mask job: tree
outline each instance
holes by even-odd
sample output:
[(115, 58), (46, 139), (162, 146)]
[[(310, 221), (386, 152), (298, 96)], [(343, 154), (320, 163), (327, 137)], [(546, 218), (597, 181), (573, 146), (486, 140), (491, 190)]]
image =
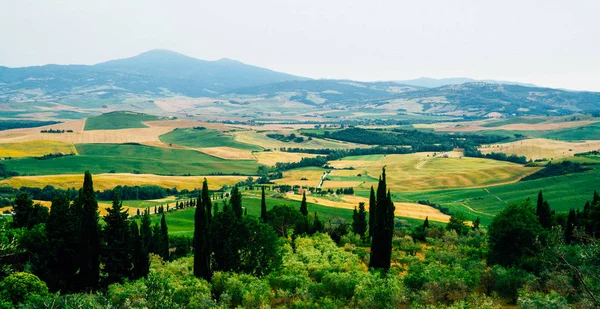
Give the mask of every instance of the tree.
[(464, 216), (461, 212), (457, 212), (453, 214), (452, 215), (447, 225), (447, 230), (453, 230), (457, 232), (457, 234), (462, 235), (467, 234), (468, 230), (468, 228), (465, 222), (466, 220)]
[(287, 205), (275, 205), (272, 209), (268, 211), (268, 222), (274, 229), (278, 236), (286, 238), (288, 237), (290, 229), (296, 226), (302, 219), (306, 219), (299, 213), (299, 211), (292, 207)]
[[(208, 238), (209, 227), (207, 203), (210, 203), (210, 199), (205, 201), (204, 195), (200, 195), (200, 200), (196, 207), (194, 222), (195, 226), (194, 233), (194, 276), (210, 281), (211, 276), (210, 257), (211, 251), (209, 247)], [(205, 177), (203, 185), (203, 191), (209, 191), (204, 189), (208, 187), (206, 178)], [(241, 205), (241, 199), (240, 201), (240, 207)]]
[(318, 213), (315, 211), (314, 219), (312, 229), (311, 234), (324, 232), (323, 231), (324, 229), (324, 226), (322, 222), (320, 220), (318, 216)]
[(48, 218), (48, 208), (45, 207), (39, 204), (34, 204), (30, 196), (25, 192), (20, 192), (15, 199), (13, 210), (14, 212), (12, 226), (14, 228), (25, 228), (30, 229), (34, 226), (40, 223), (45, 223)]
[(267, 210), (265, 194), (265, 188), (263, 185), (262, 189), (261, 198), (261, 214), (260, 218), (262, 222), (266, 222), (267, 220)]
[(50, 296), (47, 285), (35, 275), (23, 272), (16, 272), (3, 279), (0, 283), (0, 305), (5, 300), (16, 306), (20, 304), (31, 297), (48, 297)]
[(543, 195), (541, 189), (538, 194), (537, 205), (536, 210), (536, 214), (542, 227), (546, 229), (550, 229), (552, 224), (552, 215), (550, 207), (547, 201), (544, 201)]
[(131, 235), (133, 247), (133, 254), (132, 258), (133, 262), (133, 270), (131, 276), (131, 278), (135, 280), (146, 276), (149, 270), (149, 257), (147, 251), (143, 249), (142, 239), (139, 231), (138, 224), (133, 220), (130, 224)]
[(477, 217), (473, 223), (472, 229), (475, 230), (479, 230), (481, 221), (480, 217)]
[(128, 221), (128, 212), (122, 208), (122, 202), (119, 197), (119, 190), (115, 190), (113, 201), (111, 208), (107, 209), (108, 214), (103, 218), (106, 224), (102, 233), (103, 243), (101, 254), (101, 260), (104, 265), (104, 270), (107, 274), (106, 285), (121, 281), (125, 278), (131, 277), (133, 262), (133, 257), (131, 235), (131, 228)]
[(281, 264), (281, 256), (278, 238), (273, 229), (268, 225), (251, 216), (245, 216), (239, 220), (230, 207), (224, 207), (223, 211), (215, 213), (210, 229), (210, 235), (213, 252), (214, 262), (214, 270), (223, 271), (241, 272), (259, 276), (267, 274)]
[(375, 216), (373, 231), (374, 232), (371, 247), (371, 252), (370, 267), (387, 271), (390, 267), (392, 247), (392, 241), (394, 229), (394, 216), (395, 208), (391, 198), (391, 194), (388, 190), (386, 195), (386, 180), (385, 167), (383, 167), (377, 190), (376, 204), (377, 210)]
[(78, 199), (78, 203), (81, 210), (80, 220), (81, 224), (81, 228), (80, 232), (81, 240), (80, 246), (81, 250), (80, 255), (80, 283), (82, 288), (86, 289), (95, 288), (99, 282), (100, 262), (99, 256), (100, 254), (100, 229), (98, 224), (99, 218), (98, 211), (98, 207), (93, 186), (92, 176), (90, 172), (86, 171), (85, 173), (83, 186)]
[(76, 290), (76, 275), (78, 270), (79, 252), (79, 229), (74, 209), (70, 207), (70, 203), (67, 194), (59, 194), (53, 199), (49, 217), (46, 226), (46, 234), (49, 240), (50, 246), (49, 269), (49, 279), (47, 283), (52, 291), (60, 290), (64, 293), (72, 292)]
[(369, 237), (372, 238), (374, 233), (373, 228), (375, 224), (374, 221), (375, 221), (376, 209), (377, 207), (375, 193), (373, 186), (371, 186), (369, 202), (369, 227), (368, 229), (369, 233)]
[(358, 209), (355, 207), (353, 215), (353, 219), (352, 228), (353, 232), (358, 235), (364, 240), (365, 235), (367, 228), (366, 214), (365, 207), (365, 203), (360, 201)]
[(427, 230), (425, 229), (429, 228), (429, 224), (428, 215), (424, 221), (423, 226), (423, 230)]
[(300, 207), (300, 212), (304, 217), (308, 216), (307, 202), (306, 199), (306, 194), (304, 191)]
[(237, 217), (238, 219), (242, 217), (243, 212), (242, 203), (242, 195), (237, 186), (234, 186), (234, 187), (231, 192), (230, 202), (231, 204), (232, 209), (234, 213)]
[(535, 211), (528, 202), (517, 204), (511, 204), (495, 216), (489, 227), (489, 251), (488, 262), (490, 265), (497, 264), (504, 266), (517, 266), (527, 264), (527, 260), (535, 256), (538, 250), (535, 243), (537, 237), (542, 233), (543, 229), (536, 216)]
[(136, 272), (136, 276), (141, 277), (145, 277), (148, 275), (150, 266), (149, 253), (151, 249), (153, 240), (152, 235), (152, 229), (151, 224), (150, 213), (149, 209), (146, 209), (142, 217), (140, 229), (140, 234), (141, 250), (138, 261), (139, 266)]
[(577, 224), (577, 218), (576, 213), (574, 209), (570, 209), (567, 220), (565, 232), (565, 240), (566, 244), (571, 244), (574, 239), (574, 234), (575, 228)]
[(161, 247), (159, 253), (159, 255), (164, 259), (162, 260), (168, 261), (169, 259), (169, 248), (170, 248), (169, 244), (168, 229), (165, 216), (163, 212), (163, 214), (161, 220), (160, 231), (161, 243)]

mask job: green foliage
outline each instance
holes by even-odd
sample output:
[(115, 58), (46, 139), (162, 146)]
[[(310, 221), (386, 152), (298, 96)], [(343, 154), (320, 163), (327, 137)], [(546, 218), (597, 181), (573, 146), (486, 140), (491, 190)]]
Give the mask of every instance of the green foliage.
[(376, 210), (373, 223), (374, 223), (371, 247), (370, 267), (386, 271), (390, 268), (390, 264), (392, 249), (392, 240), (394, 229), (395, 208), (389, 190), (387, 193), (385, 168), (384, 166), (378, 185), (376, 200)]
[(48, 209), (39, 204), (33, 204), (33, 202), (28, 194), (24, 192), (21, 192), (16, 195), (13, 211), (15, 212), (12, 223), (12, 227), (17, 228), (23, 227), (29, 229), (33, 228), (37, 224), (46, 222), (48, 218)]
[(195, 210), (194, 225), (194, 275), (199, 278), (202, 278), (209, 281), (212, 275), (210, 261), (211, 249), (208, 236), (211, 226), (209, 217), (211, 217), (210, 208), (209, 210), (210, 200), (205, 200), (208, 192), (208, 187), (207, 180), (204, 179), (202, 192), (206, 193), (199, 196), (199, 201)]
[(352, 229), (354, 233), (358, 235), (363, 239), (364, 239), (367, 228), (365, 205), (362, 201), (361, 203), (360, 201), (358, 211), (355, 206), (353, 217), (352, 228)]
[(100, 258), (104, 266), (104, 270), (107, 274), (106, 283), (110, 284), (132, 277), (133, 259), (134, 250), (131, 250), (134, 246), (131, 233), (131, 228), (127, 220), (128, 216), (127, 211), (122, 209), (122, 204), (118, 192), (114, 196), (112, 207), (107, 210), (108, 214), (104, 218), (105, 225), (102, 234), (102, 248)]
[(527, 202), (519, 204), (512, 204), (507, 207), (495, 217), (489, 227), (489, 242), (490, 250), (488, 259), (488, 263), (505, 266), (524, 265), (528, 263), (528, 259), (533, 258), (538, 252), (535, 241), (542, 233), (542, 228), (535, 214), (533, 207)]
[(553, 291), (547, 294), (538, 292), (534, 293), (528, 293), (519, 297), (518, 302), (520, 308), (525, 309), (546, 309), (563, 308), (567, 308), (568, 304), (567, 299)]
[(87, 171), (85, 173), (83, 186), (76, 202), (76, 209), (79, 209), (81, 226), (80, 235), (80, 250), (79, 254), (80, 266), (80, 271), (79, 275), (81, 288), (96, 288), (99, 282), (100, 270), (100, 233), (98, 209), (98, 204), (96, 200), (91, 172)]
[(28, 298), (37, 296), (42, 297), (49, 295), (49, 292), (46, 284), (35, 275), (23, 272), (19, 272), (12, 274), (0, 281), (0, 299), (12, 303), (13, 305), (17, 305), (23, 302)]
[(231, 192), (230, 203), (232, 209), (234, 213), (237, 217), (238, 219), (242, 217), (243, 212), (242, 199), (242, 195), (237, 186), (234, 186), (234, 187)]
[(457, 233), (461, 235), (465, 235), (469, 230), (469, 228), (466, 223), (466, 219), (464, 215), (460, 212), (453, 213), (447, 225), (447, 229), (456, 231)]

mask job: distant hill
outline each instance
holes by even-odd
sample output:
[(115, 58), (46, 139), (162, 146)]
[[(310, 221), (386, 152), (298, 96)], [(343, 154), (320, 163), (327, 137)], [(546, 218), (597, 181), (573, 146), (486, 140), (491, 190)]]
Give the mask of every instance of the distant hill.
[(421, 78), (409, 80), (401, 80), (396, 82), (403, 84), (421, 87), (432, 88), (444, 86), (449, 85), (455, 85), (474, 82), (481, 82), (499, 84), (506, 84), (519, 85), (531, 87), (536, 87), (536, 85), (527, 83), (514, 82), (510, 81), (484, 80), (478, 80), (470, 78), (444, 78), (438, 79), (434, 78), (422, 77)]
[(77, 96), (84, 99), (105, 98), (135, 94), (151, 96), (167, 96), (178, 95), (195, 97), (215, 95), (232, 89), (292, 80), (306, 80), (307, 78), (295, 76), (241, 63), (237, 61), (226, 59), (211, 61), (200, 60), (167, 50), (154, 50), (129, 58), (110, 61), (94, 65), (51, 65), (16, 68), (0, 67), (0, 101), (44, 100)]

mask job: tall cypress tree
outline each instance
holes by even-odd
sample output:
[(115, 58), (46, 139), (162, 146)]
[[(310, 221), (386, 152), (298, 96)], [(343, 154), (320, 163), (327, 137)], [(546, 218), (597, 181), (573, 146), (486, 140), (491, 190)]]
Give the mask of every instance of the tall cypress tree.
[(263, 185), (262, 189), (261, 198), (261, 217), (260, 215), (261, 220), (263, 223), (267, 221), (267, 210), (265, 194), (265, 188)]
[(308, 211), (307, 206), (306, 195), (304, 191), (300, 207), (300, 212), (304, 217), (308, 216)]
[(142, 240), (137, 222), (131, 220), (130, 226), (133, 248), (133, 269), (130, 277), (135, 280), (144, 277), (148, 272), (149, 259), (147, 251), (143, 250)]
[(148, 274), (150, 265), (149, 254), (151, 250), (153, 240), (152, 237), (152, 231), (150, 215), (150, 210), (147, 208), (142, 217), (140, 229), (141, 251), (139, 263), (139, 270), (136, 274), (140, 277), (146, 277)]
[[(208, 243), (208, 231), (209, 229), (206, 203), (210, 203), (210, 198), (206, 202), (203, 197), (197, 204), (194, 225), (195, 223), (194, 236), (194, 275), (209, 281), (211, 277), (210, 262), (210, 249)], [(204, 180), (203, 188), (208, 187), (206, 178)]]
[(206, 211), (207, 221), (209, 225), (211, 224), (212, 216), (212, 206), (211, 199), (209, 193), (208, 184), (206, 179), (204, 179), (202, 190), (202, 194), (201, 197), (196, 205), (200, 204), (205, 206)]
[(428, 227), (429, 229), (429, 223), (428, 216), (427, 216), (423, 224), (423, 228), (424, 232)]
[(544, 200), (543, 195), (541, 189), (538, 194), (538, 197), (536, 209), (536, 215), (538, 216), (540, 224), (541, 224), (543, 228), (548, 229), (550, 229), (552, 224), (552, 213), (549, 205), (547, 201)]
[(92, 176), (90, 172), (86, 170), (83, 185), (79, 198), (79, 204), (81, 205), (80, 224), (81, 224), (80, 231), (81, 240), (80, 247), (80, 271), (79, 275), (80, 279), (80, 286), (85, 289), (92, 289), (97, 287), (99, 281), (100, 263), (100, 229), (98, 223), (99, 220), (98, 207), (93, 186)]
[(365, 203), (360, 201), (359, 206), (357, 210), (356, 206), (354, 210), (352, 228), (354, 233), (358, 235), (364, 240), (365, 235), (367, 228), (366, 214), (365, 207)]
[(162, 257), (164, 261), (168, 261), (169, 259), (169, 251), (170, 245), (169, 247), (168, 229), (165, 216), (163, 212), (163, 214), (161, 220), (161, 243), (161, 248), (159, 253), (161, 257)]
[(107, 210), (108, 214), (103, 218), (106, 224), (102, 234), (103, 238), (101, 256), (101, 260), (104, 265), (104, 269), (107, 274), (106, 284), (110, 284), (121, 281), (130, 276), (132, 270), (133, 260), (131, 233), (131, 228), (127, 220), (128, 216), (127, 211), (122, 209), (122, 202), (119, 197), (119, 190), (114, 191), (114, 197), (112, 207)]
[(570, 245), (573, 240), (574, 232), (576, 225), (576, 221), (577, 219), (576, 214), (574, 209), (570, 209), (569, 214), (567, 220), (565, 232), (565, 242)]
[(238, 219), (242, 218), (243, 211), (242, 206), (242, 195), (237, 186), (234, 186), (234, 187), (231, 192), (231, 196), (230, 201), (232, 209), (234, 213)]
[(385, 168), (384, 166), (379, 182), (377, 190), (377, 211), (375, 216), (373, 232), (374, 232), (371, 248), (371, 252), (370, 267), (381, 269), (385, 271), (389, 270), (390, 266), (392, 247), (392, 240), (394, 228), (394, 214), (395, 208), (392, 201), (390, 191), (384, 191), (386, 188), (386, 181)]
[(48, 261), (50, 266), (48, 286), (53, 291), (60, 290), (64, 293), (75, 291), (77, 286), (76, 277), (79, 261), (79, 228), (75, 214), (67, 195), (60, 194), (53, 199), (49, 217), (46, 227), (46, 234), (49, 240), (50, 244), (52, 258)]
[(369, 201), (369, 225), (368, 230), (369, 234), (369, 238), (372, 238), (373, 236), (374, 231), (373, 230), (374, 222), (376, 214), (377, 202), (376, 203), (375, 192), (373, 186), (371, 186), (370, 196)]

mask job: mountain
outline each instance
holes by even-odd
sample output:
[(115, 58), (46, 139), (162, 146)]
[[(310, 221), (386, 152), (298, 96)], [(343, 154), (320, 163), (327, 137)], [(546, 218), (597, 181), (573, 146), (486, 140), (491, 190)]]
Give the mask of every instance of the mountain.
[(87, 99), (121, 97), (130, 95), (167, 96), (177, 95), (194, 97), (215, 95), (233, 89), (292, 80), (306, 80), (306, 78), (291, 75), (245, 64), (234, 60), (224, 59), (213, 61), (200, 60), (167, 50), (153, 50), (130, 58), (110, 61), (94, 65), (51, 65), (16, 68), (0, 67), (0, 101), (55, 100), (69, 98)]
[(421, 87), (432, 88), (450, 85), (457, 85), (467, 83), (478, 82), (482, 82), (496, 84), (504, 84), (519, 85), (531, 87), (536, 87), (536, 85), (527, 83), (514, 82), (510, 81), (484, 80), (479, 80), (468, 78), (459, 77), (457, 78), (444, 78), (438, 79), (434, 78), (422, 77), (417, 79), (396, 81), (397, 83)]

